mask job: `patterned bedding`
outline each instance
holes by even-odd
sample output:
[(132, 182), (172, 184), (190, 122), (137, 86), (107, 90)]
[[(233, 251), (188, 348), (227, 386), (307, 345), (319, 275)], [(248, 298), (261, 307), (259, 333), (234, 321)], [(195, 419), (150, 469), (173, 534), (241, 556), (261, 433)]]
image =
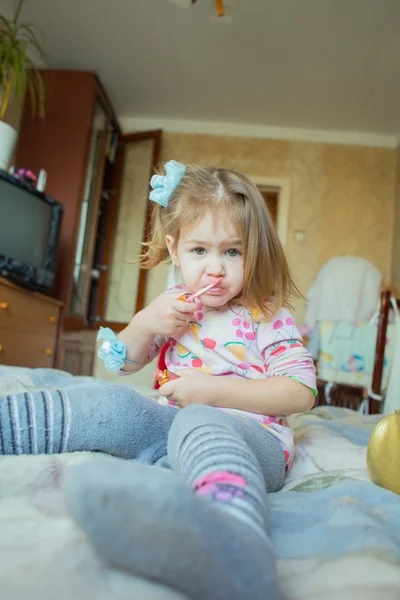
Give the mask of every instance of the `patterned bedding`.
[[(318, 376), (321, 380), (361, 386), (367, 389), (371, 386), (375, 355), (375, 348), (377, 333), (377, 326), (376, 322), (354, 324), (347, 322), (324, 321), (319, 324), (319, 341)], [(386, 389), (393, 356), (395, 341), (395, 324), (388, 324), (382, 384), (382, 388)]]
[[(271, 533), (277, 556), (282, 589), (287, 600), (370, 600), (380, 598), (392, 600), (400, 598), (400, 497), (370, 483), (365, 464), (366, 447), (371, 430), (379, 418), (333, 407), (320, 407), (306, 414), (291, 416), (290, 421), (295, 430), (297, 450), (293, 466), (282, 491), (270, 496), (270, 515)], [(182, 596), (155, 583), (106, 567), (94, 553), (83, 535), (65, 513), (61, 489), (64, 473), (72, 465), (85, 460), (98, 461), (98, 455), (78, 454), (0, 457), (0, 595), (2, 600), (33, 600), (47, 598), (66, 600), (179, 600)], [(75, 386), (85, 386), (91, 378), (76, 378), (51, 370), (31, 370), (0, 367), (0, 396), (22, 391), (66, 385), (72, 395)]]

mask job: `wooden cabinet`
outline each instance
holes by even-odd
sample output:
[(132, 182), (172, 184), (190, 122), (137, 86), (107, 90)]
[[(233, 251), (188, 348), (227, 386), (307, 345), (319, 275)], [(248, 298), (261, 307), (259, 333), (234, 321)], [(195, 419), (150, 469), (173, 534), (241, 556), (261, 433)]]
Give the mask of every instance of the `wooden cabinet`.
[(33, 119), (28, 94), (23, 112), (15, 162), (20, 166), (27, 166), (37, 174), (42, 167), (47, 173), (46, 192), (64, 205), (64, 214), (60, 237), (60, 245), (54, 296), (61, 300), (65, 306), (60, 341), (60, 367), (76, 374), (91, 374), (95, 346), (94, 335), (86, 335), (88, 330), (104, 319), (105, 296), (107, 292), (108, 266), (111, 260), (117, 210), (121, 164), (119, 143), (120, 129), (111, 104), (102, 85), (95, 73), (76, 71), (42, 70), (46, 93), (44, 120)]
[(96, 347), (97, 330), (92, 330), (88, 329), (86, 330), (65, 332), (62, 339), (63, 365), (63, 369), (74, 375), (91, 376), (93, 372)]
[(120, 129), (110, 102), (97, 76), (92, 72), (43, 70), (42, 74), (46, 91), (45, 120), (33, 119), (28, 97), (23, 111), (16, 157), (17, 165), (28, 166), (37, 174), (42, 167), (47, 173), (46, 192), (64, 205), (64, 214), (60, 237), (60, 251), (54, 295), (64, 302), (65, 309), (64, 327), (68, 330), (84, 328), (99, 317), (99, 306), (106, 289), (107, 271), (112, 245), (117, 202), (119, 181), (117, 149), (120, 135)]
[(20, 287), (0, 277), (0, 364), (29, 367), (55, 367), (58, 348), (58, 340), (62, 303), (52, 298)]
[[(118, 212), (120, 189), (124, 188), (124, 206), (139, 205), (142, 209), (143, 225), (135, 228), (135, 219), (128, 219), (126, 236), (134, 236), (140, 253), (140, 243), (148, 233), (150, 220), (150, 204), (148, 200), (148, 182), (160, 157), (161, 131), (145, 132), (122, 136), (113, 108), (101, 83), (95, 73), (75, 71), (42, 70), (46, 93), (44, 121), (33, 119), (28, 95), (23, 112), (16, 156), (18, 166), (28, 167), (37, 174), (42, 167), (47, 173), (46, 192), (64, 205), (64, 214), (60, 237), (60, 248), (54, 295), (64, 303), (61, 343), (61, 367), (77, 374), (89, 374), (93, 361), (95, 346), (93, 332), (100, 324), (117, 330), (123, 328), (134, 312), (143, 308), (147, 272), (138, 268), (129, 275), (137, 281), (137, 291), (132, 294), (130, 314), (122, 316), (108, 309), (111, 279), (116, 280), (115, 273), (128, 258), (135, 258), (136, 253), (126, 256), (122, 251), (114, 254), (116, 224), (122, 220)], [(145, 183), (135, 187), (135, 194), (131, 189), (131, 179), (138, 180), (138, 170)], [(131, 177), (130, 168), (132, 160), (136, 163), (135, 175)], [(140, 157), (142, 147), (147, 149), (144, 161)], [(135, 156), (128, 150), (134, 146), (138, 149)], [(119, 291), (114, 284), (113, 297), (118, 296)]]

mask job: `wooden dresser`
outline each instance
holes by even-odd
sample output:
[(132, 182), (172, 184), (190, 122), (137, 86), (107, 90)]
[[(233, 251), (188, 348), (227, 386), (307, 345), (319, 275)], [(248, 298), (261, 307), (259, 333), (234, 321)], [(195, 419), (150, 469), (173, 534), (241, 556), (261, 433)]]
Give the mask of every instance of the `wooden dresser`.
[(0, 364), (5, 365), (29, 367), (55, 367), (56, 359), (61, 316), (62, 302), (48, 296), (27, 290), (0, 277)]

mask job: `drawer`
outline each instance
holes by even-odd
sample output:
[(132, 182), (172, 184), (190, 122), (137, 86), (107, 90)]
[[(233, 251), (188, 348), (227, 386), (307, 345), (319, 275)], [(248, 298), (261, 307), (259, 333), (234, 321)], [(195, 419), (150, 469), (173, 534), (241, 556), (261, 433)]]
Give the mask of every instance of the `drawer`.
[(35, 332), (50, 336), (56, 334), (59, 316), (59, 306), (33, 294), (0, 285), (0, 329), (11, 329), (23, 332)]
[(35, 368), (40, 367), (53, 367), (56, 341), (56, 335), (51, 336), (34, 333), (24, 333), (20, 331), (13, 331), (9, 329), (0, 328), (0, 364)]

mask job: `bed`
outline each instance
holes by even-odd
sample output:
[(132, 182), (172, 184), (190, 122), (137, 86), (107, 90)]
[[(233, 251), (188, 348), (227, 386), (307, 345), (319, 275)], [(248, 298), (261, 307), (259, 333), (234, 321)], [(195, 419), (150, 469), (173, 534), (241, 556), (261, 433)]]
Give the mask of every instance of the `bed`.
[[(379, 415), (364, 415), (348, 409), (325, 405), (303, 415), (293, 415), (289, 420), (296, 434), (297, 450), (294, 464), (282, 491), (270, 496), (270, 518), (271, 534), (278, 559), (278, 566), (282, 589), (287, 600), (370, 600), (380, 598), (392, 600), (400, 598), (400, 497), (369, 482), (365, 461), (366, 447), (371, 430), (380, 419)], [(76, 453), (61, 455), (12, 456), (0, 457), (0, 587), (2, 600), (33, 600), (47, 598), (62, 600), (179, 600), (183, 596), (156, 583), (142, 580), (135, 576), (109, 568), (98, 558), (82, 533), (69, 518), (64, 509), (62, 487), (64, 473), (73, 465), (81, 462), (99, 460), (99, 454)], [(92, 378), (76, 378), (60, 371), (0, 367), (0, 396), (31, 390), (67, 386), (71, 395), (76, 387), (88, 385)], [(156, 399), (156, 391), (148, 390), (149, 395)]]

